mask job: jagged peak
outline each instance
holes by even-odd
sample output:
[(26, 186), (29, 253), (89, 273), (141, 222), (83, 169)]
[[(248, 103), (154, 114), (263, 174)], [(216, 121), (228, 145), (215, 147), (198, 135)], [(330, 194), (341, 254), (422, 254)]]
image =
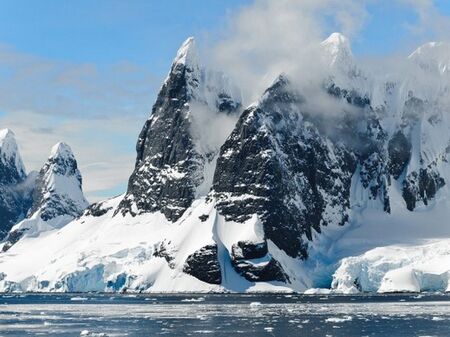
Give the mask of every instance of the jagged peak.
[(20, 177), (25, 177), (25, 169), (19, 151), (14, 132), (7, 128), (0, 130), (0, 160), (5, 164), (10, 164), (11, 161), (13, 161)]
[(30, 214), (33, 214), (39, 211), (42, 219), (48, 220), (60, 215), (70, 215), (74, 217), (79, 215), (88, 205), (82, 190), (82, 179), (80, 171), (78, 169), (77, 162), (70, 146), (63, 142), (59, 142), (52, 147), (51, 154), (39, 173), (33, 198), (33, 205)]
[(302, 100), (296, 89), (293, 87), (288, 75), (284, 73), (280, 73), (275, 79), (270, 86), (266, 89), (259, 102), (263, 105), (268, 102), (279, 102), (290, 103), (299, 102)]
[(17, 145), (14, 132), (7, 128), (5, 129), (0, 130), (0, 150), (3, 155), (7, 154), (11, 154), (12, 151), (15, 152), (17, 151)]
[(326, 39), (320, 44), (331, 57), (331, 64), (346, 62), (354, 58), (353, 56), (349, 39), (341, 33), (337, 32), (333, 33)]
[(333, 45), (342, 46), (350, 48), (350, 44), (349, 40), (346, 36), (341, 33), (337, 32), (334, 32), (326, 39), (322, 42), (322, 45)]
[(414, 52), (409, 55), (408, 59), (417, 64), (422, 68), (425, 69), (435, 68), (436, 69), (443, 73), (450, 71), (450, 43), (444, 42), (428, 42), (417, 48)]
[(15, 137), (15, 135), (13, 131), (11, 129), (5, 128), (0, 130), (0, 142), (9, 137)]
[(283, 72), (277, 76), (265, 91), (264, 93), (266, 94), (274, 90), (279, 90), (279, 88), (282, 88), (290, 84), (290, 81), (287, 74)]
[(195, 43), (195, 39), (192, 37), (188, 37), (184, 42), (179, 49), (175, 58), (173, 62), (173, 64), (181, 64), (187, 66), (192, 66), (196, 64), (197, 62), (197, 52)]
[(59, 142), (52, 147), (51, 151), (50, 158), (58, 158), (56, 157), (65, 158), (74, 158), (74, 155), (72, 150), (70, 146), (67, 144), (63, 142)]

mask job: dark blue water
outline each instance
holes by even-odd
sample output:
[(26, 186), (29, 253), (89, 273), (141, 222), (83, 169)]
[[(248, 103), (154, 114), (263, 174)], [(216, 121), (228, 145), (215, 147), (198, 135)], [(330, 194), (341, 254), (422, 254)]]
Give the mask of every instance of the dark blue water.
[(232, 336), (236, 335), (253, 336), (394, 336), (450, 336), (450, 295), (424, 295), (321, 296), (287, 295), (140, 295), (63, 294), (43, 295), (31, 294), (29, 295), (0, 295), (0, 336), (156, 336), (160, 335), (175, 336)]

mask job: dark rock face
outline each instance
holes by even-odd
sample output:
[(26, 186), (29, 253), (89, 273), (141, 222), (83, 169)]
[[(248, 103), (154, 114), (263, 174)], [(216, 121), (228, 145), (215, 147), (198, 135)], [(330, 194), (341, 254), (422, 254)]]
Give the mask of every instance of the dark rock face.
[(288, 276), (284, 272), (281, 266), (273, 257), (268, 262), (262, 265), (258, 265), (254, 264), (249, 261), (237, 260), (232, 260), (233, 266), (237, 272), (247, 280), (251, 282), (269, 282), (273, 281), (284, 282), (288, 282), (289, 280)]
[(101, 217), (102, 216), (109, 212), (109, 211), (113, 209), (113, 207), (106, 207), (108, 206), (104, 205), (104, 202), (97, 202), (99, 203), (95, 203), (89, 206), (84, 213), (85, 216)]
[[(150, 118), (145, 124), (140, 134), (137, 144), (137, 157), (135, 169), (129, 180), (126, 197), (121, 203), (117, 212), (124, 214), (129, 213), (133, 215), (149, 212), (161, 211), (171, 221), (177, 221), (196, 197), (196, 188), (204, 181), (203, 168), (206, 162), (212, 160), (210, 154), (202, 154), (197, 150), (191, 131), (192, 116), (197, 108), (229, 114), (234, 113), (239, 106), (226, 92), (207, 83), (207, 73), (193, 61), (178, 61), (192, 55), (194, 46), (192, 41), (188, 40), (179, 52), (176, 60), (173, 64), (168, 78), (159, 93)], [(215, 97), (215, 103), (207, 102), (203, 96), (205, 90), (211, 92), (207, 96)]]
[(265, 242), (255, 243), (247, 241), (240, 241), (233, 245), (231, 254), (232, 254), (233, 259), (241, 259), (248, 260), (260, 258), (264, 257), (268, 252), (267, 243)]
[(340, 88), (340, 87), (333, 83), (330, 83), (327, 89), (328, 93), (336, 97), (345, 99), (348, 103), (362, 108), (366, 106), (370, 105), (370, 99), (367, 97), (362, 97), (354, 90), (348, 90)]
[(419, 172), (413, 172), (409, 174), (406, 178), (403, 183), (403, 197), (406, 202), (407, 208), (408, 210), (412, 211), (415, 209), (417, 201), (422, 201), (424, 205), (428, 205), (429, 200), (433, 199), (439, 189), (445, 185), (444, 178), (440, 177), (439, 173), (430, 168), (420, 169)]
[(183, 268), (183, 272), (195, 277), (200, 280), (207, 283), (212, 284), (221, 284), (222, 280), (220, 265), (218, 259), (218, 250), (217, 245), (209, 245), (200, 249), (188, 257)]
[(29, 209), (31, 205), (31, 191), (25, 195), (21, 193), (17, 190), (17, 186), (0, 186), (0, 240), (6, 237), (11, 228), (18, 222), (22, 220), (25, 216)]
[[(246, 279), (251, 282), (267, 282), (274, 281), (287, 282), (289, 279), (278, 262), (268, 254), (267, 242), (255, 243), (244, 241), (239, 241), (238, 243), (233, 245), (231, 254), (232, 264), (235, 270)], [(267, 261), (262, 263), (254, 260), (266, 258)]]
[(6, 252), (7, 251), (16, 243), (17, 243), (26, 231), (26, 229), (19, 229), (17, 230), (9, 232), (6, 238), (6, 241), (2, 249), (2, 252)]
[(164, 85), (153, 108), (152, 116), (145, 124), (137, 142), (137, 156), (136, 167), (129, 181), (127, 194), (120, 207), (122, 213), (135, 213), (131, 205), (136, 204), (137, 213), (161, 211), (171, 221), (177, 220), (191, 204), (195, 197), (195, 187), (200, 184), (200, 177), (196, 175), (200, 168), (201, 159), (195, 150), (189, 131), (190, 124), (187, 116), (188, 108), (187, 104), (188, 98), (186, 78), (186, 74), (189, 70), (185, 67), (177, 71), (172, 71), (170, 78)]
[[(408, 98), (405, 103), (402, 116), (402, 131), (398, 131), (390, 141), (395, 142), (393, 146), (394, 150), (394, 156), (391, 156), (391, 163), (393, 162), (394, 171), (393, 172), (394, 178), (399, 173), (404, 172), (411, 159), (411, 137), (421, 137), (420, 131), (422, 127), (427, 110), (431, 110), (432, 114), (428, 121), (431, 125), (438, 123), (441, 117), (439, 113), (435, 112), (429, 102), (424, 101), (414, 96), (413, 92), (409, 92)], [(445, 185), (445, 181), (441, 176), (437, 167), (439, 163), (447, 160), (447, 153), (443, 153), (433, 161), (427, 164), (424, 159), (427, 155), (420, 150), (419, 155), (419, 163), (420, 167), (414, 171), (410, 171), (406, 176), (402, 182), (403, 187), (402, 194), (408, 210), (413, 211), (416, 207), (418, 202), (422, 202), (426, 206), (435, 196), (438, 190)], [(391, 154), (391, 146), (389, 149)]]
[(271, 88), (267, 90), (260, 105), (252, 107), (243, 112), (234, 130), (221, 149), (214, 177), (213, 194), (217, 199), (217, 209), (228, 220), (243, 222), (247, 220), (254, 214), (258, 214), (262, 223), (266, 237), (292, 257), (307, 258), (307, 243), (303, 240), (304, 235), (311, 241), (313, 230), (320, 232), (320, 225), (326, 225), (331, 221), (343, 225), (348, 218), (351, 177), (355, 168), (355, 157), (341, 145), (335, 146), (322, 136), (314, 125), (303, 118), (300, 108), (302, 98), (289, 89), (289, 83), (286, 78), (281, 77)]
[(0, 240), (4, 238), (13, 226), (24, 218), (31, 206), (31, 196), (33, 188), (34, 173), (28, 179), (17, 147), (14, 134), (9, 130), (0, 130), (0, 221)]
[(411, 143), (401, 131), (397, 131), (390, 140), (388, 145), (389, 161), (389, 171), (395, 179), (398, 179), (405, 169), (410, 159), (411, 155)]
[(169, 246), (170, 242), (166, 243), (165, 240), (154, 247), (153, 257), (159, 257), (164, 258), (171, 269), (174, 269), (175, 265), (174, 262), (174, 258), (169, 249), (168, 248), (168, 244)]

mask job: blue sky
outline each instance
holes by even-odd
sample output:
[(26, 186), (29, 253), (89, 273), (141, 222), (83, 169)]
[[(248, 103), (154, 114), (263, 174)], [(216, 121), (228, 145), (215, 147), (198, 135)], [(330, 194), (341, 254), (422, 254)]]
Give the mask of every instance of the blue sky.
[[(204, 45), (212, 44), (226, 33), (232, 19), (246, 6), (252, 6), (252, 0), (173, 0), (169, 1), (137, 0), (39, 0), (0, 0), (0, 128), (9, 127), (15, 131), (28, 169), (39, 169), (53, 144), (62, 139), (70, 144), (78, 157), (85, 181), (88, 197), (94, 200), (124, 192), (126, 180), (133, 167), (135, 142), (139, 131), (150, 110), (158, 89), (180, 44), (189, 36), (194, 36)], [(385, 55), (395, 53), (407, 54), (425, 40), (447, 37), (440, 27), (445, 26), (450, 10), (450, 0), (410, 0), (367, 0), (366, 12), (367, 16), (352, 37), (353, 51), (360, 56)], [(323, 27), (324, 36), (341, 27), (330, 18)], [(317, 3), (333, 4), (333, 0), (317, 0)], [(342, 0), (343, 3), (364, 3), (354, 0)]]
[(47, 58), (76, 62), (93, 62), (100, 65), (116, 63), (124, 60), (149, 67), (159, 75), (166, 73), (175, 52), (183, 40), (190, 35), (200, 37), (220, 28), (227, 16), (232, 15), (232, 11), (250, 2), (243, 0), (179, 0), (163, 1), (141, 0), (79, 0), (75, 1), (47, 0), (40, 1), (18, 0), (1, 0), (0, 21), (0, 42), (11, 45), (21, 51)]

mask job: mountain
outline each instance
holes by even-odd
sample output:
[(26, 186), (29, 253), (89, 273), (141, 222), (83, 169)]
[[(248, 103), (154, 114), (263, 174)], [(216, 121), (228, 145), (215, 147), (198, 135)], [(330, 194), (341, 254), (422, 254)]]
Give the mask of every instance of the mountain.
[(0, 240), (4, 238), (13, 225), (22, 220), (31, 204), (31, 198), (33, 181), (35, 177), (33, 173), (28, 178), (25, 172), (25, 168), (19, 152), (14, 133), (8, 129), (0, 130)]
[[(222, 72), (203, 66), (192, 38), (187, 39), (179, 50), (158, 95), (151, 113), (138, 138), (136, 163), (125, 194), (90, 206), (77, 218), (83, 207), (72, 209), (65, 200), (61, 208), (41, 200), (46, 173), (41, 169), (32, 209), (36, 214), (67, 215), (75, 219), (64, 226), (46, 227), (46, 234), (36, 237), (27, 234), (0, 257), (0, 291), (124, 291), (143, 292), (208, 291), (302, 291), (315, 287), (327, 287), (342, 292), (414, 289), (447, 290), (449, 267), (424, 268), (426, 257), (432, 257), (438, 263), (449, 258), (444, 239), (450, 236), (447, 220), (450, 215), (449, 173), (450, 133), (448, 90), (450, 83), (445, 65), (450, 58), (442, 44), (427, 44), (401, 62), (409, 73), (377, 73), (358, 63), (345, 36), (335, 32), (320, 44), (318, 62), (323, 63), (323, 72), (318, 82), (300, 86), (294, 74), (280, 74), (255, 103), (243, 108), (239, 89)], [(412, 260), (395, 254), (416, 249), (419, 256)], [(81, 181), (73, 177), (62, 186), (81, 186)], [(399, 284), (405, 275), (419, 283)], [(29, 251), (36, 252), (32, 264), (29, 258)], [(432, 283), (433, 287), (420, 286)]]
[(210, 134), (204, 130), (205, 124), (210, 128), (232, 126), (240, 107), (239, 91), (230, 84), (223, 74), (206, 70), (199, 65), (194, 38), (189, 38), (181, 46), (172, 65), (171, 70), (160, 91), (150, 117), (145, 124), (139, 136), (137, 147), (137, 157), (134, 171), (129, 181), (126, 195), (116, 212), (123, 214), (129, 213), (134, 215), (149, 212), (161, 211), (171, 221), (178, 220), (195, 199), (207, 193), (218, 150), (227, 135), (225, 130)]
[(32, 203), (31, 207), (26, 218), (11, 228), (6, 238), (2, 249), (4, 252), (8, 250), (24, 236), (35, 237), (43, 232), (62, 227), (81, 214), (87, 208), (88, 203), (83, 194), (82, 189), (82, 178), (77, 166), (77, 162), (71, 149), (66, 143), (58, 143), (52, 148), (50, 156), (36, 177)]

